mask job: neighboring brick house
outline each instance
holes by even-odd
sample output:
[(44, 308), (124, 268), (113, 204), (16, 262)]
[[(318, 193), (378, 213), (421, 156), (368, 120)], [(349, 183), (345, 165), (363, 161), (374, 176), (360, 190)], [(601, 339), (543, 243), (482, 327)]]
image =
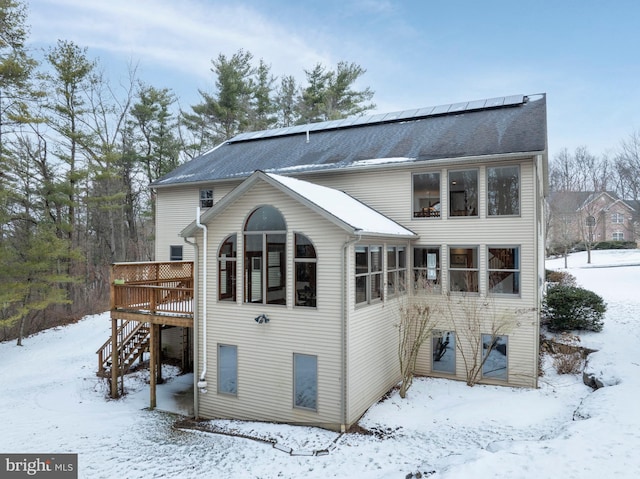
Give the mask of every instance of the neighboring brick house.
[(562, 250), (565, 246), (569, 248), (576, 244), (587, 242), (593, 244), (606, 241), (638, 241), (638, 211), (633, 202), (620, 199), (616, 193), (608, 191), (602, 192), (552, 192), (549, 197), (550, 213), (548, 231), (548, 247), (553, 251)]

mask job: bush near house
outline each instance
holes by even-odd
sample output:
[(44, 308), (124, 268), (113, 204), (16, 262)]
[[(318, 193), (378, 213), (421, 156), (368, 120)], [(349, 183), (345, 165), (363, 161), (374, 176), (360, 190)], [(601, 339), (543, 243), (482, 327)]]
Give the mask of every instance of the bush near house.
[(558, 285), (549, 289), (543, 302), (542, 313), (548, 328), (553, 331), (585, 330), (599, 332), (603, 327), (603, 318), (606, 311), (606, 304), (602, 298), (594, 292), (581, 288), (573, 286)]
[(570, 286), (576, 286), (576, 278), (568, 272), (564, 271), (546, 270), (545, 275), (546, 281), (549, 283), (554, 283), (555, 285)]

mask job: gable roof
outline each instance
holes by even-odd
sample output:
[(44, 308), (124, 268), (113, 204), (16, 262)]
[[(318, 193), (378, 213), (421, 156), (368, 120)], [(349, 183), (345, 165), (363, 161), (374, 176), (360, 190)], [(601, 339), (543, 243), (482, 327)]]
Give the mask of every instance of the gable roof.
[(606, 197), (610, 200), (606, 205), (601, 208), (601, 211), (608, 211), (615, 205), (619, 204), (630, 210), (635, 211), (636, 209), (630, 200), (623, 200), (614, 191), (555, 191), (550, 193), (549, 202), (556, 205), (556, 211), (567, 213), (577, 212), (586, 208), (595, 201), (602, 197)]
[(440, 106), (366, 117), (361, 117), (241, 134), (223, 143), (212, 150), (182, 165), (152, 184), (157, 187), (249, 177), (254, 171), (259, 170), (288, 175), (297, 172), (324, 171), (348, 168), (364, 168), (383, 163), (427, 162), (431, 160), (496, 155), (525, 154), (547, 152), (546, 95), (541, 94), (529, 96), (519, 95)]
[[(262, 180), (315, 211), (329, 221), (353, 235), (377, 236), (414, 239), (418, 236), (413, 232), (378, 212), (344, 192), (298, 179), (257, 171), (202, 215), (200, 221), (204, 224), (209, 222), (247, 192), (257, 182)], [(194, 221), (179, 234), (185, 237), (193, 236), (197, 230), (196, 222)]]

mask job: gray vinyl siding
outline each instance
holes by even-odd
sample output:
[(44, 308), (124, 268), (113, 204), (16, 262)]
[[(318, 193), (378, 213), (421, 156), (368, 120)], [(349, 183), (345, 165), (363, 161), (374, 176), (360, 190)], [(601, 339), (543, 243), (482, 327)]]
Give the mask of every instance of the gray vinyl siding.
[[(342, 348), (341, 265), (342, 245), (346, 239), (345, 233), (313, 212), (267, 184), (260, 183), (214, 219), (215, 228), (209, 228), (208, 269), (207, 380), (209, 384), (208, 393), (200, 395), (200, 415), (204, 417), (218, 417), (326, 425), (339, 428), (342, 418)], [(269, 204), (279, 209), (287, 223), (287, 306), (243, 304), (243, 225), (249, 213), (258, 206)], [(317, 308), (294, 307), (293, 237), (296, 232), (304, 234), (313, 242), (317, 257)], [(293, 408), (293, 353), (316, 355), (318, 360), (318, 412)], [(232, 233), (238, 233), (237, 290), (237, 303), (217, 301), (217, 250), (225, 238)], [(238, 396), (232, 397), (216, 394), (216, 346), (220, 343), (238, 346)], [(253, 319), (264, 312), (269, 318), (269, 324), (257, 324)], [(204, 352), (200, 349), (200, 363)]]

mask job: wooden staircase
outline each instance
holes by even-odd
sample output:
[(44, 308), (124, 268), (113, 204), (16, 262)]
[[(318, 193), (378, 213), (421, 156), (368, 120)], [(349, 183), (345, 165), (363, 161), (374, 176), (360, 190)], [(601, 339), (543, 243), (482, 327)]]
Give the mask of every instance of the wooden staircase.
[[(129, 320), (125, 320), (118, 329), (117, 334), (118, 339), (117, 350), (120, 368), (119, 375), (126, 374), (143, 353), (149, 351), (150, 335), (150, 323)], [(101, 377), (111, 377), (112, 352), (113, 350), (112, 340), (110, 337), (97, 352), (98, 356), (98, 368), (97, 375)]]

